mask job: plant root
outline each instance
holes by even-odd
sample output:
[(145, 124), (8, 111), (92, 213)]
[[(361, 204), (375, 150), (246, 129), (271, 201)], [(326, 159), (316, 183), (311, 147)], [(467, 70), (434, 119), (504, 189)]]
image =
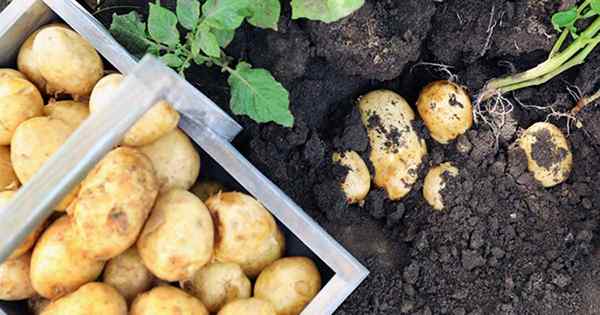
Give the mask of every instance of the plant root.
[(514, 106), (511, 101), (498, 92), (495, 96), (491, 97), (484, 101), (482, 101), (480, 96), (474, 106), (473, 109), (474, 122), (477, 124), (481, 124), (489, 127), (492, 132), (495, 139), (495, 144), (496, 148), (499, 148), (499, 143), (501, 134), (501, 130), (505, 125), (507, 120), (506, 116), (514, 111)]
[(434, 68), (435, 71), (441, 72), (447, 75), (447, 80), (457, 83), (459, 79), (458, 75), (455, 74), (450, 70), (454, 68), (454, 66), (437, 63), (425, 62), (419, 62), (412, 66), (410, 72), (413, 73), (414, 69), (417, 67), (425, 66), (426, 67), (430, 67)]

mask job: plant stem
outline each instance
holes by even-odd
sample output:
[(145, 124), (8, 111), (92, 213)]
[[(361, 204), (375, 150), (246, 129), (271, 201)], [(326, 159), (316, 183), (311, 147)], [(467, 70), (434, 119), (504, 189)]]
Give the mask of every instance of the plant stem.
[(138, 10), (141, 8), (137, 6), (121, 5), (119, 6), (111, 6), (104, 8), (96, 10), (93, 14), (93, 16), (96, 16), (105, 12), (113, 10), (124, 9), (133, 9)]
[[(549, 55), (548, 59), (549, 59), (553, 58), (556, 53), (562, 48), (564, 42), (570, 33), (570, 31), (569, 27), (565, 27), (560, 36), (556, 42)], [(587, 6), (588, 7), (591, 4), (592, 0), (586, 0), (577, 10), (577, 16), (578, 14), (577, 20), (582, 17), (583, 12)]]

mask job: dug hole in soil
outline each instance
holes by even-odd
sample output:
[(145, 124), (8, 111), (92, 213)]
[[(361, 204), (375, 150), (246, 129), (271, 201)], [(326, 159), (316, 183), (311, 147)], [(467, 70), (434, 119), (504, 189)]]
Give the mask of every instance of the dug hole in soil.
[[(243, 27), (228, 50), (229, 54), (270, 70), (290, 92), (292, 110), (296, 119), (295, 128), (289, 129), (270, 124), (258, 125), (243, 117), (237, 117), (245, 129), (235, 143), (255, 165), (286, 192), (371, 271), (370, 276), (335, 314), (600, 314), (600, 249), (598, 245), (598, 224), (600, 217), (600, 110), (594, 103), (578, 115), (583, 127), (579, 128), (551, 112), (565, 112), (574, 106), (578, 96), (592, 93), (600, 87), (600, 53), (594, 52), (585, 64), (565, 73), (542, 86), (530, 88), (508, 95), (514, 107), (497, 133), (481, 123), (449, 145), (441, 145), (431, 139), (426, 129), (420, 124), (416, 127), (427, 141), (428, 157), (422, 171), (442, 162), (451, 161), (460, 171), (459, 177), (449, 177), (442, 193), (446, 208), (443, 212), (435, 211), (423, 200), (421, 190), (423, 174), (408, 197), (396, 202), (388, 201), (384, 192), (373, 186), (363, 206), (348, 206), (339, 188), (339, 179), (345, 173), (331, 164), (332, 151), (355, 150), (368, 160), (368, 139), (356, 108), (357, 97), (375, 89), (386, 88), (396, 91), (414, 105), (420, 89), (432, 80), (448, 78), (449, 74), (436, 67), (421, 62), (444, 64), (474, 96), (487, 80), (503, 74), (526, 69), (544, 60), (556, 37), (549, 20), (552, 13), (573, 4), (572, 0), (368, 0), (363, 8), (348, 18), (333, 24), (290, 19), (290, 8), (286, 0), (278, 32)], [(542, 188), (527, 170), (527, 159), (513, 144), (521, 132), (532, 124), (546, 119), (562, 128), (571, 143), (574, 160), (573, 171), (567, 181), (552, 188)], [(226, 77), (216, 69), (197, 67), (187, 73), (187, 79), (229, 112)], [(146, 10), (148, 1), (112, 1), (105, 4), (132, 4)], [(106, 23), (110, 23), (110, 11), (97, 16)], [(542, 146), (539, 155), (550, 151)], [(168, 6), (176, 1), (162, 1)]]

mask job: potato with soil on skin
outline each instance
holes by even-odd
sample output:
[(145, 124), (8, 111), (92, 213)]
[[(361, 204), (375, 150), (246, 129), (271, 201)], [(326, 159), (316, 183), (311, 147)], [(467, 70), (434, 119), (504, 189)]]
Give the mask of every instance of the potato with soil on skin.
[(10, 157), (10, 148), (7, 146), (0, 146), (0, 191), (7, 190), (12, 190), (16, 189), (21, 185), (13, 169)]
[(248, 315), (277, 315), (275, 309), (269, 302), (256, 298), (250, 298), (246, 299), (240, 299), (229, 303), (219, 311), (217, 315), (241, 315), (239, 314)]
[(43, 100), (41, 94), (32, 83), (24, 79), (8, 76), (0, 77), (0, 145), (9, 145), (17, 127), (26, 120), (43, 115)]
[(14, 301), (26, 299), (33, 297), (36, 293), (31, 285), (29, 274), (30, 268), (31, 254), (28, 253), (15, 259), (10, 259), (0, 264), (0, 300), (9, 301)]
[(259, 202), (249, 195), (237, 192), (226, 192), (212, 196), (206, 202), (214, 221), (216, 230), (215, 253), (215, 259), (220, 262), (230, 262), (238, 264), (249, 278), (254, 278), (270, 263), (282, 257), (285, 249), (285, 240), (273, 217)]
[(252, 292), (252, 284), (239, 265), (232, 263), (225, 263), (215, 262), (201, 268), (190, 280), (182, 281), (182, 287), (191, 294), (197, 297), (207, 308), (209, 312), (214, 313), (218, 312), (224, 305), (235, 300), (249, 298)]
[(417, 107), (418, 111), (433, 139), (442, 144), (446, 144), (463, 134), (472, 127), (473, 121), (473, 116), (471, 99), (465, 90), (460, 86), (453, 82), (445, 80), (440, 80), (428, 84), (420, 93), (417, 103)]
[(34, 248), (31, 261), (31, 269), (30, 274), (32, 285), (36, 292), (42, 296), (49, 299), (55, 299), (70, 293), (76, 290), (84, 284), (95, 280), (100, 274), (104, 266), (104, 262), (91, 259), (86, 257), (80, 252), (70, 246), (73, 238), (73, 224), (70, 218), (65, 215), (55, 221), (41, 236)]
[(44, 111), (45, 115), (55, 119), (59, 119), (66, 123), (75, 129), (78, 128), (81, 123), (88, 118), (89, 114), (89, 106), (85, 103), (74, 101), (56, 101), (50, 103), (44, 107)]
[(140, 294), (149, 290), (153, 285), (155, 278), (151, 272), (147, 269), (137, 251), (136, 247), (134, 246), (115, 258), (112, 258), (107, 264), (103, 274), (103, 282), (115, 288), (127, 301), (131, 301)]
[(443, 199), (440, 192), (446, 187), (446, 176), (456, 177), (459, 173), (458, 169), (448, 162), (446, 162), (431, 168), (425, 178), (423, 186), (423, 194), (424, 198), (430, 206), (436, 210), (443, 210), (444, 206)]
[(191, 278), (198, 270), (211, 261), (213, 251), (214, 235), (214, 228), (212, 219), (208, 210), (202, 201), (193, 194), (181, 189), (174, 189), (159, 195), (151, 214), (137, 242), (138, 251), (146, 267), (157, 277), (171, 282), (185, 280)]
[(127, 305), (125, 299), (119, 294), (117, 290), (106, 284), (96, 282), (92, 282), (83, 286), (76, 291), (53, 302), (43, 309), (40, 315), (127, 315)]
[(200, 157), (187, 135), (177, 128), (156, 141), (146, 146), (139, 147), (140, 151), (150, 158), (154, 167), (160, 187), (160, 192), (163, 193), (171, 189), (176, 188), (187, 190), (196, 182), (200, 171)]
[(386, 190), (390, 200), (399, 200), (408, 194), (417, 180), (420, 166), (427, 152), (425, 141), (419, 137), (412, 125), (415, 118), (414, 113), (406, 101), (400, 95), (388, 90), (375, 90), (360, 98), (359, 106), (362, 121), (367, 130), (371, 148), (370, 159), (375, 171), (374, 178), (375, 185)]
[[(122, 144), (129, 146), (140, 146), (147, 145), (157, 140), (175, 129), (179, 122), (180, 115), (170, 104), (165, 101), (161, 101), (157, 103), (146, 113), (142, 117), (125, 135)], [(99, 111), (102, 105), (114, 105), (108, 103), (114, 95), (120, 84), (124, 79), (124, 76), (120, 74), (110, 74), (101, 79), (94, 88), (90, 97), (90, 112), (93, 113)]]
[(169, 286), (160, 286), (148, 292), (138, 296), (133, 303), (131, 307), (130, 315), (178, 315), (182, 314), (197, 315), (208, 315), (209, 313), (201, 302), (196, 298), (179, 289)]
[(348, 151), (341, 153), (335, 152), (333, 155), (333, 162), (347, 168), (348, 172), (345, 178), (341, 184), (341, 188), (345, 195), (349, 204), (359, 203), (365, 199), (370, 189), (371, 177), (368, 169), (362, 158), (354, 151)]
[[(33, 246), (44, 229), (45, 227), (45, 223), (41, 223), (35, 230), (31, 232), (21, 244), (21, 245), (14, 250), (11, 254), (8, 259), (15, 259), (23, 255), (29, 251)], [(16, 193), (16, 191), (5, 191), (0, 193), (0, 207), (7, 205)]]
[(568, 141), (560, 129), (551, 123), (543, 122), (538, 122), (529, 127), (519, 139), (517, 143), (522, 150), (524, 151), (528, 161), (528, 170), (533, 174), (535, 179), (541, 183), (544, 187), (552, 187), (565, 181), (569, 176), (572, 169), (573, 158)]
[(199, 182), (191, 188), (191, 192), (195, 194), (198, 197), (205, 203), (210, 197), (219, 193), (225, 191), (225, 186), (220, 183), (216, 181), (208, 180), (204, 180)]
[(0, 68), (0, 78), (7, 77), (18, 78), (22, 79), (26, 79), (25, 75), (24, 75), (20, 72), (16, 70), (8, 68)]
[(67, 210), (73, 219), (76, 236), (75, 241), (75, 246), (88, 257), (99, 260), (107, 260), (117, 256), (125, 251), (135, 243), (150, 213), (158, 192), (158, 183), (150, 160), (137, 149), (121, 147), (109, 152), (87, 176), (81, 185), (81, 189), (76, 199)]
[(263, 270), (257, 279), (254, 290), (255, 297), (270, 302), (275, 308), (278, 315), (295, 315), (300, 314), (321, 289), (321, 276), (315, 264), (311, 259), (304, 257), (287, 257), (276, 261)]

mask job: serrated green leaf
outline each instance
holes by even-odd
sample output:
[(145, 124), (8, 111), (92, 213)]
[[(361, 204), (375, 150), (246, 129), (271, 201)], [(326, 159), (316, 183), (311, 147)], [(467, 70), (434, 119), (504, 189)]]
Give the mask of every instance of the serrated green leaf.
[(199, 21), (200, 15), (200, 2), (197, 0), (177, 0), (176, 13), (179, 22), (185, 29), (190, 30), (194, 30), (197, 25)]
[(289, 109), (289, 94), (285, 88), (278, 82), (273, 77), (270, 72), (264, 69), (253, 69), (248, 63), (240, 62), (233, 73), (229, 77), (228, 82), (231, 88), (231, 95), (230, 106), (234, 114), (239, 115), (246, 115), (258, 123), (274, 122), (287, 127), (292, 127), (294, 123), (294, 118)]
[(591, 4), (591, 10), (595, 12), (596, 14), (600, 14), (600, 0), (592, 0)]
[(161, 61), (162, 61), (169, 66), (174, 68), (182, 66), (184, 62), (180, 57), (174, 54), (166, 54), (160, 57)]
[(172, 11), (157, 4), (150, 3), (148, 22), (148, 30), (152, 38), (157, 41), (166, 45), (171, 46), (176, 45), (179, 41), (179, 32), (177, 28), (177, 16)]
[(141, 57), (146, 52), (149, 46), (146, 33), (146, 25), (142, 22), (140, 16), (135, 12), (133, 11), (125, 15), (120, 15), (114, 14), (112, 20), (110, 27), (110, 31), (114, 38), (128, 50), (131, 54)]
[(557, 31), (561, 31), (562, 29), (563, 28), (572, 24), (576, 21), (578, 16), (576, 7), (573, 7), (567, 10), (558, 12), (553, 15), (551, 19), (552, 23), (554, 27)]
[(329, 23), (334, 22), (351, 14), (363, 6), (365, 0), (292, 0), (291, 4), (292, 8), (292, 19), (305, 18), (321, 21)]
[(248, 23), (257, 27), (264, 28), (270, 28), (274, 30), (277, 30), (278, 23), (280, 15), (281, 7), (279, 0), (251, 0), (251, 4), (252, 16), (248, 19)]
[(194, 39), (193, 44), (199, 47), (202, 52), (208, 56), (217, 58), (220, 57), (220, 47), (216, 37), (211, 31), (210, 27), (206, 24), (202, 23), (199, 28)]
[(225, 48), (229, 45), (234, 38), (235, 34), (235, 30), (225, 30), (213, 29), (212, 31), (216, 38), (218, 42), (220, 47)]
[(246, 17), (251, 14), (250, 7), (250, 0), (207, 0), (202, 7), (202, 10), (205, 21), (210, 26), (216, 29), (234, 30), (238, 28)]

